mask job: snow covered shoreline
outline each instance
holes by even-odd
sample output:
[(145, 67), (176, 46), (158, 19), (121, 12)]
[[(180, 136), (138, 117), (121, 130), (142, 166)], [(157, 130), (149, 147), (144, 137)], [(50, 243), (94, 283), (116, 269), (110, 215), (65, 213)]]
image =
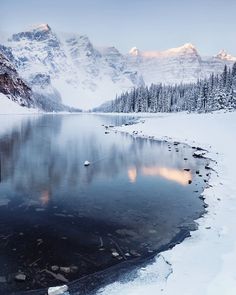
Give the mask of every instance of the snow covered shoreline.
[(156, 116), (140, 115), (146, 121), (133, 125), (118, 127), (119, 131), (131, 133), (138, 130), (138, 136), (152, 136), (156, 139), (161, 139), (171, 141), (177, 140), (195, 146), (199, 146), (209, 151), (207, 156), (216, 162), (213, 168), (217, 171), (211, 173), (210, 187), (204, 190), (205, 201), (208, 205), (208, 212), (201, 218), (196, 221), (199, 225), (198, 230), (191, 233), (191, 237), (172, 249), (162, 253), (156, 258), (156, 262), (139, 271), (139, 276), (135, 280), (124, 283), (116, 282), (99, 291), (103, 295), (139, 295), (143, 294), (190, 295), (234, 295), (236, 288), (236, 275), (234, 269), (236, 257), (236, 238), (234, 234), (236, 221), (236, 174), (235, 169), (236, 163), (235, 150), (236, 138), (235, 134), (236, 126), (236, 112), (228, 113), (219, 112), (211, 114), (188, 114), (184, 113), (170, 114), (156, 114)]
[[(139, 271), (139, 277), (132, 281), (124, 283), (117, 282), (100, 290), (98, 294), (107, 295), (139, 295), (143, 294), (154, 295), (162, 294), (169, 295), (234, 295), (236, 288), (236, 276), (234, 268), (236, 257), (236, 238), (234, 234), (236, 221), (236, 174), (235, 170), (236, 164), (235, 150), (236, 138), (235, 134), (236, 126), (236, 112), (229, 113), (218, 112), (211, 114), (162, 113), (156, 114), (116, 114), (112, 113), (103, 115), (126, 115), (132, 117), (141, 117), (140, 123), (116, 128), (117, 130), (130, 133), (138, 130), (138, 136), (152, 136), (156, 139), (172, 141), (179, 141), (204, 148), (209, 151), (207, 156), (217, 162), (210, 165), (218, 172), (212, 172), (209, 184), (213, 186), (204, 191), (205, 202), (209, 205), (207, 213), (197, 221), (200, 228), (196, 231), (192, 232), (192, 236), (171, 250), (163, 252), (156, 258), (156, 262)], [(12, 116), (16, 119), (11, 121), (16, 125), (21, 116)], [(0, 131), (5, 129), (6, 120), (2, 120)]]

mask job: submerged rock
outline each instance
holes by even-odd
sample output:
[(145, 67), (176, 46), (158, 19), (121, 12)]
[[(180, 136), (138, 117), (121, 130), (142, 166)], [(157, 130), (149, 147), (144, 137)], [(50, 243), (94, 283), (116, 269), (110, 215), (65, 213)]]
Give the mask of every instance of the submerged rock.
[(9, 204), (10, 200), (6, 198), (0, 198), (0, 206), (7, 206)]
[(36, 208), (35, 211), (38, 212), (44, 212), (45, 210), (45, 208)]
[(46, 269), (45, 272), (49, 274), (55, 278), (55, 279), (63, 282), (66, 283), (68, 282), (68, 279), (63, 276), (63, 275), (59, 273), (55, 273)]
[(6, 283), (7, 281), (6, 277), (4, 276), (0, 276), (0, 283)]
[(135, 257), (139, 257), (142, 255), (139, 253), (135, 250), (130, 250), (130, 254)]
[(66, 273), (67, 274), (71, 272), (71, 271), (70, 267), (60, 267), (60, 271)]
[(20, 282), (24, 282), (26, 279), (26, 275), (22, 273), (19, 273), (15, 275), (15, 280)]
[(52, 267), (51, 265), (51, 270), (54, 271), (54, 272), (59, 270), (59, 266), (55, 265), (53, 265)]
[(76, 266), (72, 266), (71, 265), (70, 270), (72, 273), (76, 273), (78, 271), (78, 267)]

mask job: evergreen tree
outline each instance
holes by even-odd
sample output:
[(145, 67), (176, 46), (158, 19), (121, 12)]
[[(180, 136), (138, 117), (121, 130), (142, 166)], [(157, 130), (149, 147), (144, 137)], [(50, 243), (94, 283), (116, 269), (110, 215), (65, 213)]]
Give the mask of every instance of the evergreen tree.
[(231, 69), (225, 66), (221, 75), (217, 75), (211, 74), (208, 79), (198, 80), (196, 83), (184, 84), (170, 86), (159, 84), (151, 84), (149, 88), (143, 86), (127, 91), (116, 97), (114, 101), (106, 103), (96, 110), (108, 112), (173, 112), (186, 111), (191, 112), (195, 111), (202, 112), (207, 112), (222, 109), (236, 109), (236, 62)]

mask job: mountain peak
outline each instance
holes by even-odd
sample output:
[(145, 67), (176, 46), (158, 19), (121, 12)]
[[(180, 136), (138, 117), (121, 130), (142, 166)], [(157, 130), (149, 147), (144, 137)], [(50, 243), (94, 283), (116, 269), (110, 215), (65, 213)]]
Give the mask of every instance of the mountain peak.
[(42, 24), (34, 25), (29, 29), (36, 31), (45, 32), (51, 31), (51, 29), (49, 25), (45, 23)]
[(185, 43), (185, 44), (179, 47), (169, 49), (162, 51), (140, 51), (137, 47), (133, 47), (129, 52), (130, 55), (133, 56), (141, 56), (145, 58), (163, 58), (181, 55), (185, 54), (198, 56), (198, 53), (194, 45), (190, 43)]
[(191, 43), (185, 43), (185, 44), (179, 47), (173, 48), (170, 49), (165, 52), (168, 52), (173, 53), (188, 52), (193, 53), (197, 53), (196, 47)]
[(196, 49), (194, 45), (191, 43), (186, 43), (181, 47), (188, 49)]
[(138, 56), (140, 53), (139, 49), (136, 47), (135, 47), (131, 48), (131, 50), (129, 52), (130, 55), (133, 56)]
[(34, 25), (22, 32), (21, 32), (14, 34), (13, 33), (12, 40), (15, 41), (19, 41), (23, 39), (42, 41), (47, 39), (48, 37), (52, 35), (52, 32), (50, 26), (47, 24), (40, 24), (38, 25)]
[(236, 57), (233, 56), (229, 54), (223, 49), (215, 56), (215, 57), (222, 60), (231, 61), (236, 61)]

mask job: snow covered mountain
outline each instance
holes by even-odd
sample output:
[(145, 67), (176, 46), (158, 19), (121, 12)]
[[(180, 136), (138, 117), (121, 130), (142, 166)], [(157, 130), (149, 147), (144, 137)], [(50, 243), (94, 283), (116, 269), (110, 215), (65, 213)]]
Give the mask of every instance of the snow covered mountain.
[(228, 54), (224, 50), (214, 57), (202, 57), (191, 43), (187, 43), (182, 46), (162, 51), (141, 51), (135, 47), (131, 49), (127, 58), (129, 64), (131, 68), (141, 73), (146, 84), (149, 85), (153, 83), (177, 84), (182, 83), (196, 82), (197, 79), (201, 79), (209, 76), (212, 72), (217, 73), (221, 73), (225, 64), (232, 65), (236, 58)]
[(104, 47), (102, 48), (94, 46), (86, 35), (74, 34), (56, 34), (47, 23), (31, 28), (23, 32), (14, 34), (8, 39), (7, 46), (4, 52), (5, 56), (13, 63), (19, 73), (35, 92), (42, 94), (46, 92), (47, 96), (51, 96), (53, 101), (60, 101), (66, 105), (87, 109), (97, 106), (106, 101), (112, 99), (117, 95), (127, 90), (147, 84), (162, 82), (167, 84), (193, 82), (200, 78), (208, 77), (212, 72), (221, 73), (225, 64), (232, 65), (235, 58), (223, 51), (213, 57), (201, 57), (197, 50), (193, 45), (188, 43), (180, 47), (171, 49), (164, 51), (149, 51), (143, 52), (134, 47), (128, 54), (122, 54), (114, 47)]
[(62, 104), (60, 95), (58, 91), (51, 85), (51, 80), (49, 75), (39, 73), (31, 76), (31, 81), (29, 78), (26, 82), (19, 74), (16, 68), (18, 61), (16, 61), (11, 51), (11, 48), (0, 45), (0, 87), (1, 101), (0, 106), (5, 105), (9, 105), (8, 100), (15, 102), (18, 106), (37, 109), (47, 111), (76, 111), (69, 107)]
[(236, 57), (233, 56), (229, 54), (224, 50), (221, 50), (216, 56), (216, 58), (221, 59), (219, 60), (231, 61), (235, 62), (236, 61)]
[(19, 72), (26, 81), (32, 81), (34, 76), (40, 73), (51, 77), (52, 86), (56, 88), (61, 95), (63, 103), (75, 107), (89, 108), (114, 96), (115, 94), (143, 83), (142, 79), (136, 71), (130, 71), (127, 66), (125, 57), (118, 52), (114, 47), (104, 48), (100, 50), (94, 47), (87, 36), (75, 34), (66, 34), (56, 35), (47, 24), (45, 24), (20, 33), (14, 34), (9, 40), (8, 45), (11, 49)]

